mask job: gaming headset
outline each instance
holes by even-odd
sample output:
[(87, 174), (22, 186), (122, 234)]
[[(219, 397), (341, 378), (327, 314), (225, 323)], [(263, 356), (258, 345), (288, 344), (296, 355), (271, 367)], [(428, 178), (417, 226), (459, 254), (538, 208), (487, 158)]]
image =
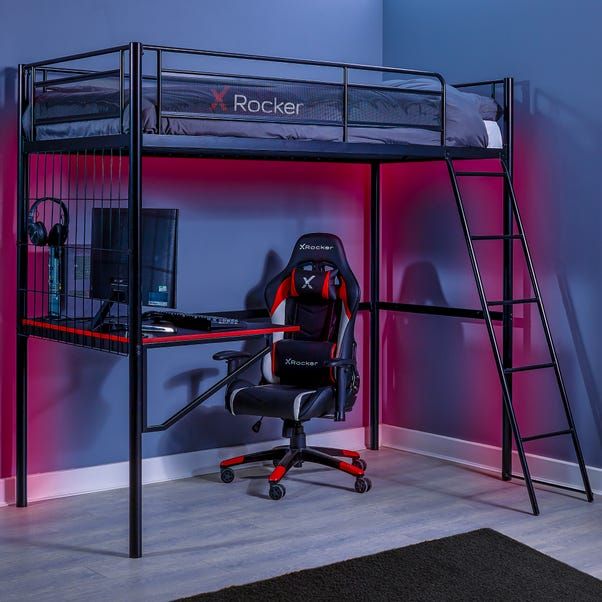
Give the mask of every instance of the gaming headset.
[[(28, 214), (27, 230), (29, 238), (34, 246), (62, 246), (66, 241), (68, 236), (69, 216), (67, 206), (59, 199), (52, 197), (43, 197), (36, 200), (31, 207)], [(42, 221), (35, 221), (35, 216), (38, 206), (45, 202), (52, 202), (60, 206), (61, 217), (59, 222), (53, 224), (49, 232)]]

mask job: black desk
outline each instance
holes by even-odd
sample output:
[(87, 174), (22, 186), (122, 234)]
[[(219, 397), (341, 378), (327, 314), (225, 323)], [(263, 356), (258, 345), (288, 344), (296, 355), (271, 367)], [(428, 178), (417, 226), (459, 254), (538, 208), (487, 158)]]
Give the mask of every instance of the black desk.
[[(222, 388), (226, 386), (241, 373), (269, 352), (271, 348), (271, 338), (274, 333), (299, 331), (300, 327), (296, 325), (279, 325), (268, 322), (265, 318), (245, 319), (246, 327), (237, 326), (206, 331), (201, 331), (179, 328), (177, 333), (155, 333), (143, 336), (140, 347), (142, 364), (141, 384), (143, 389), (142, 418), (141, 429), (143, 433), (164, 431), (177, 422)], [(184, 407), (160, 424), (149, 425), (147, 419), (147, 353), (151, 349), (243, 340), (264, 337), (267, 343), (261, 350), (253, 355), (238, 368), (215, 383), (205, 391), (187, 403)], [(45, 318), (28, 318), (23, 320), (24, 329), (28, 335), (54, 339), (72, 344), (101, 349), (109, 349), (120, 354), (127, 354), (130, 341), (126, 334), (118, 331), (109, 333), (90, 330), (90, 319), (78, 319), (56, 320)]]

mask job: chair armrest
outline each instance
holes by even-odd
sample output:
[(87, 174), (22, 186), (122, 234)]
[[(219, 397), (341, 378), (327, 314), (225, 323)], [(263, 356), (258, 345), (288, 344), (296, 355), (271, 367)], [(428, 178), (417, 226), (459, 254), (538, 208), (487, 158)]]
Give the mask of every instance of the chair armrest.
[(347, 358), (349, 359), (341, 358), (331, 359), (325, 361), (324, 364), (327, 367), (337, 368), (346, 367), (351, 367), (356, 365), (355, 359)]
[(246, 359), (250, 358), (252, 354), (247, 352), (240, 351), (234, 350), (226, 350), (215, 353), (212, 358), (217, 361), (223, 360), (230, 361), (236, 359)]
[(345, 421), (345, 410), (346, 402), (348, 369), (356, 366), (356, 361), (352, 358), (337, 358), (324, 361), (324, 365), (335, 369), (336, 373), (336, 399), (334, 421)]
[(230, 374), (239, 368), (244, 361), (252, 357), (251, 353), (235, 350), (225, 350), (216, 353), (212, 356), (214, 360), (219, 361), (225, 360), (227, 363), (227, 373)]

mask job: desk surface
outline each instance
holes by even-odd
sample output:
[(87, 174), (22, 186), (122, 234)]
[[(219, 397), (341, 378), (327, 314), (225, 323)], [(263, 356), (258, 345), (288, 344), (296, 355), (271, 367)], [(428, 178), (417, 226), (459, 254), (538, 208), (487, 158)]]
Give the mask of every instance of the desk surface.
[[(180, 328), (176, 334), (155, 334), (142, 338), (142, 345), (155, 347), (172, 346), (200, 343), (210, 340), (216, 341), (223, 340), (241, 339), (267, 335), (279, 332), (297, 332), (301, 328), (296, 325), (276, 325), (269, 322), (248, 320), (246, 328), (235, 327), (231, 328), (224, 328), (208, 331), (196, 331)], [(87, 328), (85, 324), (77, 324), (72, 320), (62, 322), (46, 320), (42, 318), (23, 319), (23, 324), (29, 334), (76, 344), (90, 339), (106, 343), (129, 344), (129, 338), (118, 332), (114, 333), (97, 332)]]
[(208, 331), (194, 331), (178, 328), (178, 333), (172, 334), (153, 334), (143, 339), (142, 344), (151, 346), (184, 343), (213, 339), (217, 340), (222, 339), (244, 338), (271, 334), (279, 332), (296, 332), (300, 330), (299, 325), (277, 325), (267, 322), (247, 322), (248, 328), (232, 327), (234, 328), (224, 328)]

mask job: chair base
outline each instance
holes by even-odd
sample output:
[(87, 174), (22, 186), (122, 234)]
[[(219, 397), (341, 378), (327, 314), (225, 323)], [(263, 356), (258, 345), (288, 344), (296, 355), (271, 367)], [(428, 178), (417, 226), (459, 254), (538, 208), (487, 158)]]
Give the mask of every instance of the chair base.
[[(350, 450), (322, 447), (306, 447), (305, 442), (305, 435), (301, 424), (297, 423), (291, 435), (291, 444), (223, 460), (220, 464), (222, 482), (230, 483), (235, 478), (231, 467), (257, 462), (272, 461), (275, 467), (267, 479), (270, 486), (270, 498), (275, 499), (281, 499), (285, 493), (284, 487), (280, 483), (292, 467), (301, 467), (304, 462), (308, 462), (323, 465), (350, 474), (356, 478), (355, 489), (358, 493), (364, 493), (370, 490), (371, 486), (370, 480), (364, 476), (367, 465), (358, 452)], [(346, 461), (339, 458), (350, 458), (351, 462)]]

